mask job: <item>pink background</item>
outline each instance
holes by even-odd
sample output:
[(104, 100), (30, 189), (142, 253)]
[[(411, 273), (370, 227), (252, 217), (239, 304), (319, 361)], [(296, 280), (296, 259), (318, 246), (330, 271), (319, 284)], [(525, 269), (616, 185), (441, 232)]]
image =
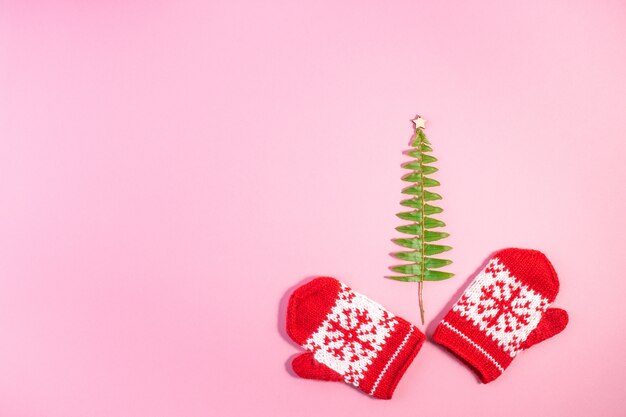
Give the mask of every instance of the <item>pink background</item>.
[[(624, 301), (626, 106), (626, 6), (620, 1), (433, 2), (178, 1), (84, 2), (0, 1), (0, 415), (9, 417), (220, 416), (620, 416), (626, 407)], [(439, 159), (443, 214), (451, 237), (454, 280), (426, 284), (427, 334), (490, 253), (506, 246), (534, 247), (547, 253), (561, 276), (561, 290), (555, 305), (569, 310), (571, 323), (563, 334), (522, 354), (499, 380), (484, 386), (461, 364), (436, 345), (426, 343), (390, 401), (375, 401), (342, 384), (301, 380), (288, 373), (288, 360), (300, 351), (282, 331), (286, 296), (295, 286), (320, 273), (335, 276), (413, 322), (418, 322), (417, 286), (386, 280), (401, 197), (402, 152), (411, 136), (410, 118), (418, 111), (429, 120), (427, 131)]]

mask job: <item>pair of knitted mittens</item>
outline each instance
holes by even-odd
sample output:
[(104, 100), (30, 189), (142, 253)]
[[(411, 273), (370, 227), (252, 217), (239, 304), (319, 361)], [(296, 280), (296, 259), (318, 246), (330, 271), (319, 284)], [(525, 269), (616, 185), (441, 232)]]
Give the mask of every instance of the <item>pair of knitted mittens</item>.
[[(303, 378), (345, 382), (376, 398), (390, 399), (396, 386), (420, 349), (426, 337), (417, 327), (386, 310), (380, 305), (333, 278), (319, 277), (297, 288), (290, 297), (287, 314), (287, 334), (307, 351), (291, 361), (294, 372)], [(534, 250), (506, 249), (496, 253), (442, 320), (433, 334), (433, 340), (451, 351), (469, 365), (484, 383), (492, 381), (502, 374), (519, 352), (562, 331), (568, 323), (567, 313), (563, 310), (549, 307), (560, 289), (557, 275), (548, 259), (540, 252)]]

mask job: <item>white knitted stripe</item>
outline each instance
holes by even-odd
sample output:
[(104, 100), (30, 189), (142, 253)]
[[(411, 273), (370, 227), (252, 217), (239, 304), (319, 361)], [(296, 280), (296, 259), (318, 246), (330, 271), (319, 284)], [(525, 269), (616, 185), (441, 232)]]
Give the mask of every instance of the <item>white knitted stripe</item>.
[(456, 328), (444, 320), (441, 323), (460, 336), (469, 343), (476, 349), (480, 352), (496, 366), (498, 370), (502, 373), (504, 370), (500, 364), (488, 353), (480, 346)]
[(410, 335), (414, 332), (415, 328), (411, 325), (411, 330), (407, 334), (403, 340), (383, 369), (379, 375), (372, 389), (369, 394), (373, 396), (380, 382), (390, 366), (394, 361), (408, 341)]

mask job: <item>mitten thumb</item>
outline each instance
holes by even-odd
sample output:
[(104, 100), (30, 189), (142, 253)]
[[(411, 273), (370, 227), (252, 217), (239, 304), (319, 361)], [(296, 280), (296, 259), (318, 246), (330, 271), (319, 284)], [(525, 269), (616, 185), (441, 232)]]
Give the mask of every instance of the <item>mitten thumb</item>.
[(543, 315), (538, 325), (530, 334), (526, 340), (521, 346), (523, 349), (527, 349), (535, 344), (547, 339), (559, 333), (564, 330), (568, 323), (568, 315), (565, 310), (558, 308), (549, 308)]
[(306, 352), (296, 357), (292, 360), (292, 367), (295, 373), (302, 378), (332, 381), (343, 381), (343, 377), (341, 375), (325, 365), (319, 362), (314, 358), (314, 354), (310, 352)]

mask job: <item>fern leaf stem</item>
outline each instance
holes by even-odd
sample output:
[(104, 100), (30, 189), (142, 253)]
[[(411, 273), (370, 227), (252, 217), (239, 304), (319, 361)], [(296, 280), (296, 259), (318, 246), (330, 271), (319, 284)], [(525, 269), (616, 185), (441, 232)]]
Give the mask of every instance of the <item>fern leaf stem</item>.
[(422, 280), (418, 282), (419, 303), (420, 309), (420, 313), (422, 325), (424, 325), (425, 321), (425, 314), (423, 300), (423, 278), (422, 276)]
[[(424, 260), (425, 256), (425, 252), (423, 249), (421, 252), (421, 265), (420, 272), (421, 278), (419, 282), (418, 293), (419, 291), (419, 301), (420, 313), (422, 325), (424, 325), (425, 321), (425, 310), (423, 300), (423, 286), (425, 271), (425, 265)], [(421, 224), (421, 236), (423, 240), (425, 233), (424, 210), (425, 200), (426, 199), (422, 198), (421, 211), (421, 215), (422, 219)], [(423, 167), (423, 158), (419, 157), (420, 171), (420, 179), (423, 191), (424, 178)], [(419, 146), (421, 150), (422, 141), (422, 137), (417, 133), (420, 133), (416, 131), (416, 133), (420, 139), (418, 146)], [(415, 129), (419, 130), (419, 128)]]

